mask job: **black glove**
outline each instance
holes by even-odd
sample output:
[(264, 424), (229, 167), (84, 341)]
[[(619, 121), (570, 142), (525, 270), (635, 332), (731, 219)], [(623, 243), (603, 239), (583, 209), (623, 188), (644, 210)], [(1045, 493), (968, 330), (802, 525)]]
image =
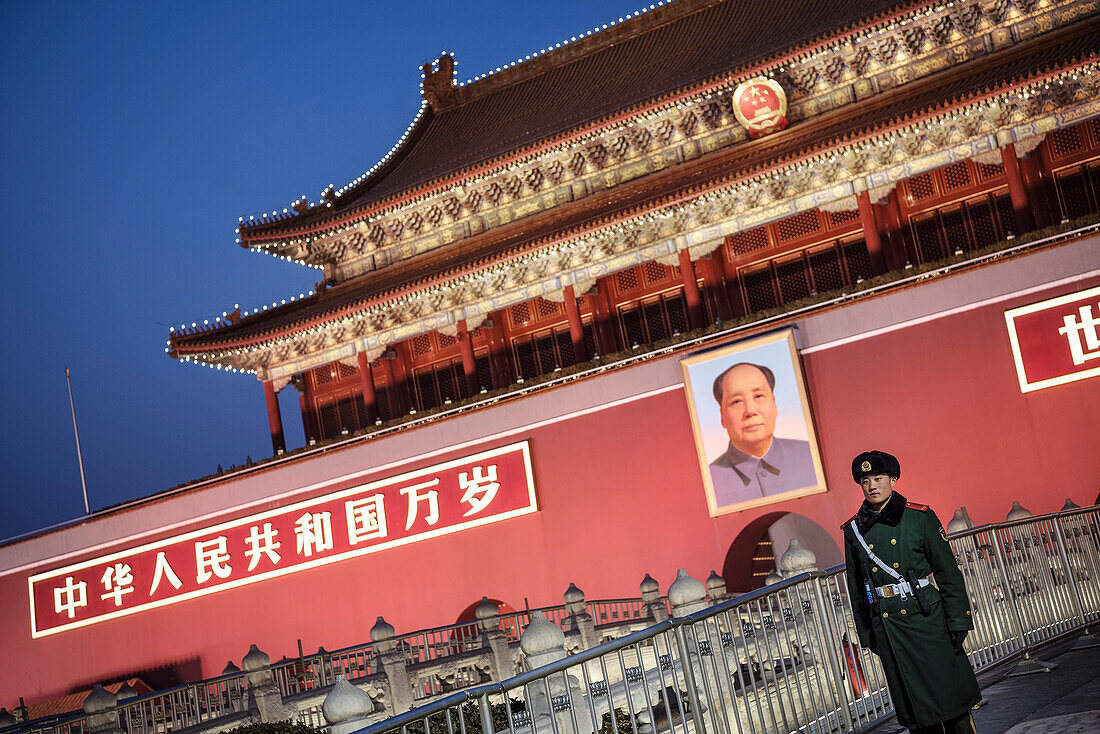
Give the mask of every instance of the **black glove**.
[(968, 630), (949, 631), (949, 637), (952, 648), (957, 655), (965, 655), (965, 651), (963, 645), (965, 639), (968, 633)]

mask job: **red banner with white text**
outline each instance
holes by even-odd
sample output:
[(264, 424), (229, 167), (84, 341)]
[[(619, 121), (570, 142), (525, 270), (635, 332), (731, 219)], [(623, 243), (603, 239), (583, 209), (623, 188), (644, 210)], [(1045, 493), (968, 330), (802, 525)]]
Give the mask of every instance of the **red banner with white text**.
[(1021, 390), (1028, 392), (1100, 375), (1100, 286), (1006, 311), (1005, 316)]
[(537, 508), (528, 442), (524, 441), (437, 465), (328, 494), (313, 499), (32, 576), (29, 580), (32, 637), (39, 637), (409, 543), (535, 512)]

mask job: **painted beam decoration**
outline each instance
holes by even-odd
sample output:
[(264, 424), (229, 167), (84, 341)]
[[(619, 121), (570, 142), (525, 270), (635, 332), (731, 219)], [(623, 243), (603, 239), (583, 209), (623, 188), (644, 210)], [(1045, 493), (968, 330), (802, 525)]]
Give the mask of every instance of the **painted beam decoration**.
[(528, 442), (524, 441), (351, 488), (29, 577), (32, 637), (41, 637), (387, 549), (538, 511)]
[(1025, 393), (1100, 375), (1100, 287), (1094, 287), (1026, 306), (1007, 310), (1005, 317), (1021, 391)]

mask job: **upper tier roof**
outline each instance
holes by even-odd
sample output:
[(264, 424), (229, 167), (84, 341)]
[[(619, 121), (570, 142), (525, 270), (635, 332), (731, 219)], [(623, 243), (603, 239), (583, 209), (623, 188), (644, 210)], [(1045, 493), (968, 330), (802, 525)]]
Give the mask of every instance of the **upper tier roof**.
[(920, 9), (933, 3), (890, 0), (838, 0), (810, 3), (799, 0), (775, 0), (763, 13), (759, 3), (745, 0), (680, 0), (456, 90), (449, 103), (427, 106), (402, 147), (374, 173), (336, 199), (332, 207), (318, 206), (290, 219), (242, 227), (243, 245), (320, 227), (353, 209), (369, 208), (385, 200), (458, 175), (578, 131), (613, 116), (664, 99), (725, 75), (812, 46), (815, 41), (842, 36), (853, 28), (898, 13)]
[(838, 142), (889, 129), (905, 121), (921, 119), (987, 97), (1021, 82), (1100, 57), (1100, 38), (1093, 23), (1082, 23), (1046, 34), (1005, 50), (994, 60), (984, 56), (869, 99), (855, 110), (837, 109), (748, 145), (737, 146), (679, 167), (623, 184), (593, 199), (562, 206), (540, 218), (536, 226), (522, 221), (481, 234), (433, 253), (372, 272), (301, 301), (247, 317), (241, 321), (205, 331), (174, 335), (172, 342), (179, 354), (259, 343), (301, 329), (377, 299), (500, 260), (611, 219), (624, 218), (686, 195), (690, 191), (735, 178), (748, 172), (837, 146)]

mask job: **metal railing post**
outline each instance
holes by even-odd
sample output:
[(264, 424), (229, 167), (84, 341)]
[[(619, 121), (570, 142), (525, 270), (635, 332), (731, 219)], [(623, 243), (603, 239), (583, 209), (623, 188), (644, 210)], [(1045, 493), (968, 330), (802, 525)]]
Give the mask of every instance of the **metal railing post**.
[(829, 662), (832, 673), (829, 677), (841, 702), (840, 711), (847, 731), (854, 731), (855, 727), (851, 709), (854, 702), (849, 696), (849, 691), (845, 684), (847, 680), (847, 668), (841, 662), (838, 656), (836, 646), (842, 644), (842, 638), (835, 627), (831, 611), (826, 605), (824, 600), (819, 581), (813, 580), (814, 596), (819, 612), (823, 618), (826, 629), (825, 651), (829, 658)]
[(705, 734), (706, 730), (703, 720), (695, 677), (688, 651), (688, 647), (683, 624), (677, 624), (674, 628), (674, 632), (680, 657), (693, 718), (696, 734)]
[(1053, 525), (1056, 531), (1056, 537), (1060, 556), (1067, 575), (1067, 580), (1070, 587), (1077, 616), (1080, 618), (1081, 624), (1087, 624), (1087, 619), (1085, 613), (1084, 607), (1075, 577), (1074, 570), (1069, 561), (1060, 517), (1055, 517)]
[[(479, 709), (483, 734), (493, 734), (493, 728), (491, 712), (491, 707), (487, 693), (483, 693), (478, 699)], [(461, 704), (458, 709), (460, 724), (463, 716)], [(424, 733), (427, 734), (427, 728)]]
[(1051, 671), (1057, 664), (1048, 663), (1032, 658), (1030, 652), (1030, 646), (1025, 636), (1024, 627), (1020, 617), (1015, 593), (1012, 591), (1009, 577), (1007, 573), (1007, 564), (1003, 554), (1001, 538), (994, 527), (991, 531), (994, 542), (993, 545), (1006, 601), (1008, 602), (1012, 620), (1023, 652), (1023, 658), (1007, 675), (1011, 677)]

